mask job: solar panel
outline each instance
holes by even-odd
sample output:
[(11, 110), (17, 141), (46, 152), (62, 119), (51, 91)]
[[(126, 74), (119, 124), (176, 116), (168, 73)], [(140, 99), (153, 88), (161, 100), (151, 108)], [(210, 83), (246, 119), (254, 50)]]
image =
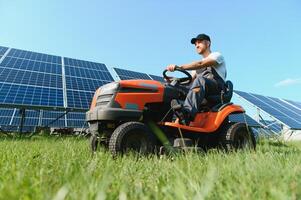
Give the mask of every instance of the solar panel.
[(5, 47), (0, 46), (0, 60), (1, 58), (5, 53), (8, 49), (9, 48)]
[(244, 92), (240, 91), (235, 91), (235, 93), (242, 97), (251, 103), (255, 105), (264, 111), (288, 126), (293, 129), (301, 129), (301, 119), (298, 113), (296, 113), (288, 108), (290, 107), (285, 107), (285, 105), (283, 104), (279, 104), (279, 102), (275, 102), (275, 100), (273, 100), (273, 98)]
[(10, 104), (11, 106), (15, 106), (19, 105), (22, 106), (26, 105), (31, 106), (29, 105), (35, 106), (39, 105), (40, 106), (63, 107), (63, 91), (59, 89), (48, 88), (40, 87), (36, 87), (25, 85), (13, 83), (1, 83), (0, 81), (0, 104), (4, 104), (5, 105)]
[(2, 98), (0, 98), (0, 104), (13, 107), (25, 107), (27, 106), (36, 107), (64, 108), (63, 95), (62, 70), (61, 60), (60, 57), (50, 55), (15, 49), (11, 49), (7, 55), (2, 61), (0, 65), (0, 94)]
[(24, 60), (29, 60), (48, 63), (61, 64), (61, 59), (59, 56), (55, 56), (46, 54), (39, 53), (28, 51), (16, 49), (11, 49), (11, 50), (7, 56), (10, 57), (18, 58)]
[[(41, 126), (56, 127), (66, 127), (65, 123), (65, 119), (64, 114), (66, 112), (58, 111), (44, 111), (46, 110), (42, 111), (41, 120)], [(59, 118), (60, 117), (62, 118)]]
[[(38, 110), (25, 110), (25, 117), (26, 115), (24, 122), (24, 126), (34, 126), (32, 127), (38, 126), (39, 120), (40, 111)], [(21, 121), (21, 116), (19, 110), (17, 109), (14, 116), (11, 124), (9, 125), (15, 126), (19, 126)]]
[(92, 98), (96, 89), (105, 84), (112, 82), (114, 80), (107, 68), (104, 64), (73, 59), (69, 58), (64, 58), (65, 72), (66, 82), (67, 98), (67, 102), (68, 108), (77, 108), (88, 109), (92, 100)]
[(62, 73), (62, 71), (61, 64), (53, 63), (49, 63), (40, 61), (24, 59), (20, 58), (10, 57), (9, 55), (2, 61), (1, 66), (2, 66), (9, 69), (22, 70), (31, 72), (47, 73), (61, 75)]
[(113, 68), (121, 80), (138, 79), (152, 80), (147, 74), (133, 71), (117, 68)]
[(79, 128), (83, 127), (87, 127), (87, 124), (85, 122), (85, 113), (75, 112), (71, 112), (67, 114), (67, 123), (68, 127), (79, 127)]
[(299, 119), (297, 118), (300, 118), (301, 120), (301, 110), (297, 108), (294, 106), (290, 105), (290, 104), (285, 102), (280, 99), (275, 98), (271, 97), (267, 97), (273, 101), (278, 105), (275, 106), (279, 105), (278, 109), (284, 112), (287, 112), (291, 117)]
[(289, 100), (284, 100), (296, 108), (300, 110), (301, 110), (301, 102), (297, 102)]
[(164, 78), (160, 76), (153, 75), (149, 74), (150, 77), (154, 80), (161, 82), (165, 82)]
[[(26, 108), (25, 119), (25, 125), (46, 126), (50, 123), (52, 127), (76, 126), (81, 127), (85, 122), (85, 116), (84, 112), (88, 109), (93, 96), (96, 89), (104, 84), (114, 81), (114, 80), (107, 68), (104, 64), (74, 59), (68, 58), (64, 58), (57, 56), (16, 49), (11, 49), (7, 53), (8, 47), (0, 47), (0, 56), (4, 55), (7, 51), (5, 58), (0, 60), (0, 106), (11, 107), (9, 115), (0, 111), (0, 125), (19, 125), (21, 119), (21, 115), (15, 115), (11, 112), (15, 110), (14, 108)], [(70, 109), (82, 111), (76, 114), (63, 116), (65, 109)], [(37, 109), (41, 115), (37, 117), (32, 117), (28, 114), (31, 109)], [(58, 116), (63, 117), (52, 123)], [(51, 111), (51, 109), (61, 110), (63, 111)], [(41, 109), (48, 109), (43, 111), (39, 111)]]
[(0, 110), (0, 125), (9, 125), (12, 119), (12, 117), (14, 113), (14, 109), (10, 109), (2, 108)]
[(229, 121), (232, 122), (243, 122), (249, 125), (249, 126), (256, 127), (260, 127), (261, 125), (248, 115), (243, 113), (238, 113), (240, 114), (233, 114), (229, 115)]

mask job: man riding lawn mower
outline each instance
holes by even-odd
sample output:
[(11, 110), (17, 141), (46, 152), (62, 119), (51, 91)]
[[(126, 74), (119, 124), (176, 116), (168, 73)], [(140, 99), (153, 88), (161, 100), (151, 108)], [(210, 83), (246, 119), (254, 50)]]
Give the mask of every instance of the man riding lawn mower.
[[(96, 92), (93, 99), (90, 110), (86, 113), (86, 118), (90, 125), (91, 137), (91, 146), (93, 151), (97, 149), (97, 144), (102, 144), (110, 150), (114, 155), (131, 151), (135, 151), (144, 154), (157, 152), (166, 149), (166, 144), (178, 149), (197, 148), (205, 149), (213, 147), (219, 147), (226, 151), (246, 148), (251, 149), (255, 149), (255, 139), (253, 133), (246, 123), (235, 123), (229, 122), (228, 116), (232, 114), (245, 112), (243, 108), (230, 102), (233, 92), (233, 84), (229, 81), (225, 81), (226, 75), (225, 61), (219, 52), (211, 53), (210, 47), (211, 43), (209, 36), (201, 34), (191, 40), (191, 43), (195, 45), (197, 52), (203, 56), (203, 60), (180, 66), (174, 65), (169, 65), (163, 73), (166, 83), (150, 80), (124, 80), (107, 84), (99, 88)], [(166, 76), (167, 71), (178, 71), (184, 73), (186, 77), (177, 78)], [(195, 70), (193, 76), (185, 70)]]
[[(245, 113), (244, 109), (240, 105), (235, 105), (230, 102), (233, 92), (233, 84), (229, 81), (226, 82), (226, 86), (220, 95), (207, 96), (195, 118), (187, 124), (179, 123), (174, 121), (174, 112), (169, 112), (174, 110), (170, 102), (177, 100), (184, 101), (188, 91), (184, 85), (190, 84), (192, 80), (191, 75), (186, 71), (179, 69), (174, 70), (182, 72), (188, 77), (178, 78), (171, 78), (166, 75), (167, 70), (162, 74), (167, 81), (165, 84), (154, 80), (124, 80), (107, 84), (99, 88), (94, 95), (90, 110), (86, 113), (86, 118), (90, 125), (91, 137), (91, 150), (96, 151), (98, 144), (102, 144), (111, 151), (113, 155), (125, 153), (129, 151), (134, 151), (144, 154), (151, 153), (155, 153), (168, 142), (176, 148), (198, 147), (205, 148), (219, 147), (227, 151), (239, 149), (255, 149), (255, 139), (251, 130), (246, 124), (241, 122), (235, 123), (229, 122), (228, 115), (236, 113)], [(164, 133), (163, 138), (161, 133)]]

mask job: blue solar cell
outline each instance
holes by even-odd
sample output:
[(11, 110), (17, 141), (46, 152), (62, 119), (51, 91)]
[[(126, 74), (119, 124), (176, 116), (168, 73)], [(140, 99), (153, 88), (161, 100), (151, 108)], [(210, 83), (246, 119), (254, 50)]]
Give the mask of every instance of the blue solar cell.
[(288, 100), (284, 100), (286, 101), (292, 105), (296, 108), (300, 110), (301, 110), (301, 102), (299, 102)]
[(159, 76), (149, 74), (150, 77), (154, 80), (162, 82), (165, 82), (164, 78)]
[(278, 105), (279, 105), (278, 109), (288, 114), (292, 117), (297, 119), (301, 119), (301, 110), (279, 99), (271, 97), (267, 97), (276, 103)]
[(66, 76), (70, 76), (79, 77), (95, 79), (104, 80), (113, 80), (112, 76), (111, 75), (108, 70), (104, 71), (94, 70), (84, 68), (68, 66), (65, 66), (65, 71)]
[(271, 107), (280, 112), (293, 118), (297, 118), (301, 116), (297, 116), (299, 115), (295, 113), (290, 110), (285, 106), (282, 106), (284, 105), (276, 102), (274, 101), (276, 100), (272, 100), (272, 98), (259, 95), (253, 94), (252, 95), (260, 100)]
[(281, 114), (281, 117), (286, 117), (290, 120), (286, 122), (286, 124), (290, 123), (292, 128), (301, 128), (301, 115), (292, 111), (282, 104), (275, 102), (275, 100), (272, 100), (272, 98), (254, 94), (251, 94), (254, 96), (270, 107), (269, 111), (275, 115)]
[(33, 71), (38, 72), (48, 73), (57, 74), (62, 74), (62, 67), (60, 64), (52, 63), (47, 63), (38, 61), (22, 59), (18, 58), (11, 57), (7, 57), (2, 61), (1, 65), (2, 67), (16, 69)]
[(53, 127), (65, 127), (65, 121), (64, 119), (60, 119), (56, 121), (53, 121), (56, 119), (48, 119), (44, 118), (41, 120), (41, 124), (42, 126)]
[(42, 111), (42, 115), (41, 124), (42, 126), (57, 127), (65, 127), (65, 116), (63, 111)]
[(14, 109), (0, 108), (0, 126), (5, 125), (9, 125), (11, 120), (14, 113)]
[(67, 99), (67, 103), (69, 108), (77, 108), (88, 109), (92, 100), (93, 95), (96, 89), (105, 84), (114, 81), (114, 80), (110, 73), (104, 64), (85, 61), (67, 58), (64, 58), (65, 69), (66, 79)]
[(88, 69), (100, 70), (104, 71), (108, 71), (105, 65), (101, 63), (97, 63), (93, 62), (80, 60), (68, 58), (64, 58), (64, 64), (67, 66), (74, 66), (83, 68)]
[(90, 79), (79, 78), (73, 77), (66, 77), (66, 87), (69, 89), (77, 90), (90, 91), (94, 91), (101, 86), (105, 84), (109, 83), (109, 81), (105, 81)]
[(61, 64), (61, 57), (57, 56), (50, 55), (46, 54), (39, 53), (28, 51), (21, 50), (17, 49), (11, 49), (7, 56), (9, 57), (22, 58), (29, 60), (32, 60), (45, 62), (50, 63)]
[(7, 104), (30, 105), (36, 106), (37, 105), (47, 106), (58, 107), (63, 107), (63, 90), (61, 89), (46, 88), (20, 85), (13, 84), (7, 83), (1, 83), (0, 81), (0, 103)]
[(0, 46), (0, 56), (4, 55), (5, 53), (8, 49), (9, 48), (5, 47)]
[(121, 80), (138, 79), (152, 80), (148, 75), (144, 73), (136, 72), (128, 70), (126, 70), (118, 68), (114, 68), (114, 69)]
[(84, 120), (85, 118), (85, 113), (79, 112), (70, 112), (67, 114), (67, 118), (70, 119), (77, 119)]
[(283, 108), (276, 103), (272, 100), (268, 98), (263, 96), (239, 91), (235, 91), (235, 93), (242, 97), (253, 104), (259, 107), (259, 108), (273, 116), (280, 121), (285, 124), (294, 129), (301, 129), (301, 123), (300, 118), (296, 118), (298, 115), (288, 110)]
[(13, 115), (14, 111), (14, 109), (0, 108), (0, 116), (10, 116), (11, 117)]
[[(38, 125), (40, 112), (39, 110), (25, 110), (25, 115), (24, 126), (36, 126)], [(21, 118), (20, 111), (21, 110), (17, 109), (13, 118), (12, 123), (11, 125), (15, 126), (19, 126), (21, 122)]]
[(52, 118), (54, 119), (64, 114), (66, 112), (60, 111), (43, 111), (42, 114), (42, 118), (49, 118), (47, 119)]
[(92, 92), (77, 91), (73, 90), (67, 90), (67, 97), (68, 107), (73, 108), (77, 108), (88, 109), (92, 100), (93, 94), (94, 96), (94, 91)]
[(0, 67), (0, 81), (3, 82), (8, 83), (21, 84), (33, 86), (41, 86), (45, 87), (62, 88), (62, 76), (58, 75), (42, 73), (35, 72), (29, 71), (18, 70)]
[(68, 127), (87, 127), (87, 124), (85, 122), (85, 113), (76, 112), (72, 112), (67, 114), (67, 123)]
[(11, 117), (4, 116), (0, 116), (0, 126), (5, 125), (9, 125), (11, 120)]
[[(24, 121), (24, 126), (38, 126), (39, 118), (30, 118), (26, 117)], [(11, 125), (16, 126), (20, 125), (21, 121), (21, 118), (19, 117), (14, 117)]]

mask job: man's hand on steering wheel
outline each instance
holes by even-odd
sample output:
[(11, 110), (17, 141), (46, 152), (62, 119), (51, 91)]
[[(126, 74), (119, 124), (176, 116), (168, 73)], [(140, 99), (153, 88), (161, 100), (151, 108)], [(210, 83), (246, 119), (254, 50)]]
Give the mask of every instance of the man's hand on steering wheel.
[[(190, 73), (185, 70), (184, 70), (180, 67), (176, 65), (172, 64), (172, 65), (167, 66), (166, 70), (163, 71), (163, 76), (166, 81), (170, 83), (183, 85), (187, 85), (191, 83), (192, 81), (192, 77)], [(177, 71), (184, 73), (186, 76), (187, 77), (180, 78), (176, 78), (167, 76), (166, 73), (168, 71), (172, 71), (170, 72)]]
[(171, 72), (175, 71), (176, 68), (180, 68), (180, 67), (174, 64), (171, 64), (167, 66), (166, 69), (167, 70)]

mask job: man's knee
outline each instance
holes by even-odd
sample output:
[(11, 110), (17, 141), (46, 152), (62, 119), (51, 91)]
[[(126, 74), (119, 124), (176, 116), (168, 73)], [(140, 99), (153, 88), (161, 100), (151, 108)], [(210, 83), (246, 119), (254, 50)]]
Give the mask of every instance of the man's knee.
[(199, 88), (205, 85), (206, 83), (206, 81), (203, 77), (199, 76), (198, 76), (194, 81), (192, 85), (192, 88), (195, 88), (199, 87)]

